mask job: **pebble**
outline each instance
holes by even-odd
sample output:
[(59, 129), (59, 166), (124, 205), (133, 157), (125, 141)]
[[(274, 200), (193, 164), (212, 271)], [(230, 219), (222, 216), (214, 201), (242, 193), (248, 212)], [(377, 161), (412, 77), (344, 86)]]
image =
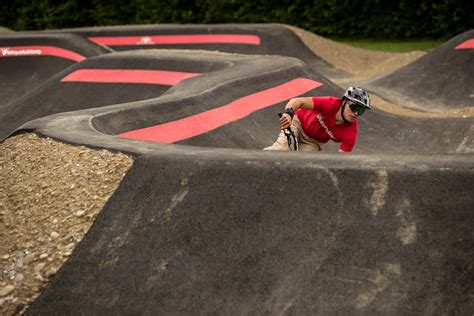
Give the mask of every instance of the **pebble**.
[(20, 273), (21, 274), (17, 274), (15, 277), (15, 282), (18, 283), (22, 283), (24, 279), (24, 275)]
[(4, 297), (10, 294), (14, 291), (15, 287), (12, 285), (8, 285), (6, 286), (1, 289), (0, 290), (0, 297)]
[(50, 234), (50, 237), (54, 240), (58, 238), (59, 237), (59, 233), (58, 233), (54, 231)]
[(52, 223), (55, 224), (57, 224), (58, 223), (58, 219), (54, 219)]
[(75, 213), (76, 217), (82, 217), (85, 213), (85, 211), (79, 211)]
[(40, 263), (36, 265), (34, 269), (35, 272), (39, 272), (40, 271), (45, 267), (46, 263)]
[(40, 255), (40, 259), (44, 259), (48, 258), (48, 254), (46, 253), (44, 253)]
[(23, 258), (23, 263), (26, 265), (30, 264), (34, 259), (34, 255), (35, 254), (31, 253), (27, 255), (26, 255), (24, 259)]
[(46, 273), (46, 277), (50, 278), (50, 277), (55, 275), (57, 272), (57, 270), (55, 268), (51, 267)]

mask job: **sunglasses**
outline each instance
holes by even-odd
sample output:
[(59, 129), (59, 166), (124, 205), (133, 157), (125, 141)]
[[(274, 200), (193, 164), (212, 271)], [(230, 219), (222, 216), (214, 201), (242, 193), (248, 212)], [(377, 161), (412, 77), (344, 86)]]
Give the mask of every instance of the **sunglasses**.
[(350, 103), (349, 106), (352, 112), (354, 113), (358, 113), (359, 116), (363, 114), (365, 111), (365, 107), (364, 107), (361, 105), (354, 103)]

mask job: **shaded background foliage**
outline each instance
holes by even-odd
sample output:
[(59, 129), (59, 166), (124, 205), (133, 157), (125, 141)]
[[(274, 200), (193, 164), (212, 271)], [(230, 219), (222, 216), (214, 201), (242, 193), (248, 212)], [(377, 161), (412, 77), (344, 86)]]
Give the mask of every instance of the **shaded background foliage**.
[(347, 38), (406, 39), (447, 39), (467, 30), (474, 28), (474, 0), (401, 0), (397, 1), (385, 0), (285, 0), (277, 2), (270, 0), (128, 0), (28, 0), (2, 0), (0, 4), (0, 25), (15, 30), (36, 30), (90, 26), (163, 23), (283, 23), (297, 26), (324, 36)]

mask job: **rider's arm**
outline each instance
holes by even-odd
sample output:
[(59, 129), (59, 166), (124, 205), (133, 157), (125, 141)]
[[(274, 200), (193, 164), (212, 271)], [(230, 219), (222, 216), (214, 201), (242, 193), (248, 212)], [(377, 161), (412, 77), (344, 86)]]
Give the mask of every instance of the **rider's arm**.
[[(292, 109), (294, 114), (297, 110), (301, 108), (304, 109), (313, 110), (314, 106), (312, 97), (302, 97), (300, 98), (296, 98), (290, 99), (290, 101), (286, 104), (285, 109), (286, 110)], [(281, 115), (280, 121), (281, 129), (285, 129), (289, 127), (290, 126), (292, 121), (292, 117), (287, 113), (283, 113), (282, 117)]]
[(352, 152), (353, 149), (355, 145), (355, 137), (352, 137), (342, 142), (339, 148), (339, 152), (349, 153)]
[(300, 98), (296, 98), (290, 99), (290, 100), (285, 107), (285, 109), (287, 109), (291, 108), (296, 112), (299, 108), (305, 109), (312, 110), (314, 109), (313, 98), (311, 97), (302, 97)]

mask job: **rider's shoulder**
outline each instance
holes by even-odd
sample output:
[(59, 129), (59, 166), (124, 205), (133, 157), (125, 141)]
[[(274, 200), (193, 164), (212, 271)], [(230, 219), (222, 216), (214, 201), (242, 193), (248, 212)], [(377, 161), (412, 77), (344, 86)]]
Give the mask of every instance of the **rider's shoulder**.
[(332, 96), (314, 96), (311, 98), (315, 101), (322, 102), (336, 103), (340, 103), (342, 100), (343, 99)]
[(339, 107), (341, 105), (342, 99), (332, 96), (314, 96), (313, 99), (313, 104), (317, 107), (322, 107), (328, 109), (335, 107)]

